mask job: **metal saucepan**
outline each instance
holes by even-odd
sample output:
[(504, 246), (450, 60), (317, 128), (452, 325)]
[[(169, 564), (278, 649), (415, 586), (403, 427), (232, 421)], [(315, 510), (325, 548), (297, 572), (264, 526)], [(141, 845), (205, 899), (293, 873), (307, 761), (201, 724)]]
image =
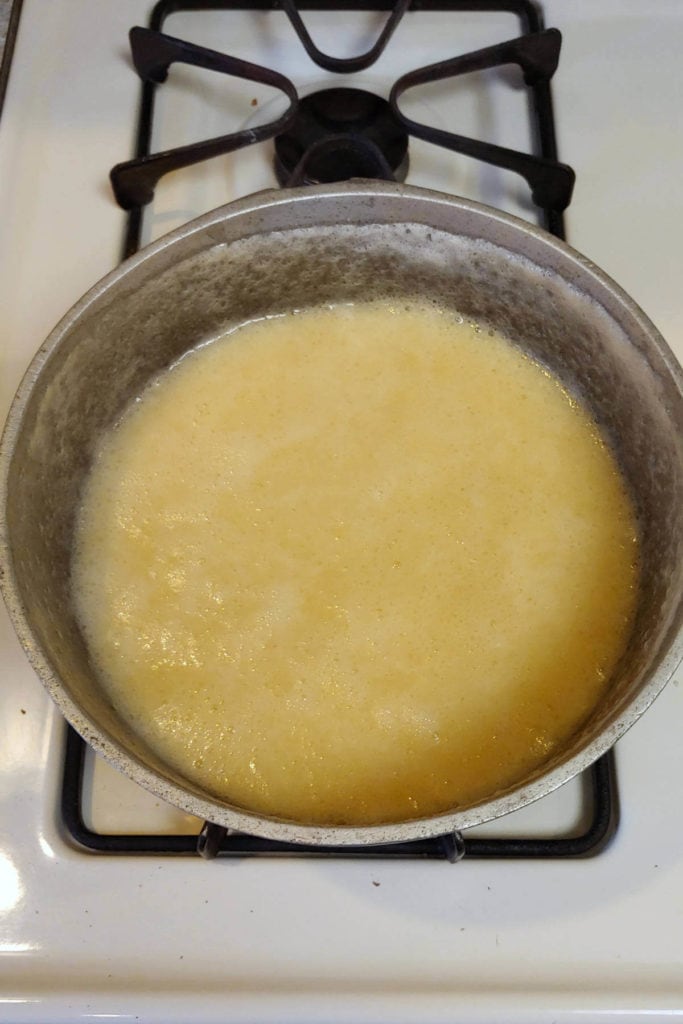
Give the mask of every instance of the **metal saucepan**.
[[(507, 215), (463, 200), (400, 185), (352, 182), (301, 190), (260, 193), (207, 214), (149, 246), (98, 283), (60, 322), (33, 360), (12, 406), (2, 443), (0, 548), (4, 571), (4, 594), (17, 631), (35, 670), (68, 720), (105, 758), (152, 792), (193, 814), (236, 829), (281, 840), (319, 844), (356, 844), (401, 841), (465, 828), (509, 812), (549, 792), (594, 761), (628, 729), (662, 689), (683, 654), (683, 524), (680, 511), (683, 492), (683, 374), (670, 350), (639, 308), (593, 264), (551, 236)], [(492, 324), (546, 365), (585, 401), (614, 448), (637, 505), (641, 534), (642, 574), (637, 614), (629, 645), (600, 704), (558, 755), (517, 785), (480, 803), (427, 819), (367, 827), (320, 827), (258, 815), (217, 800), (161, 762), (121, 718), (99, 686), (75, 618), (70, 591), (70, 558), (75, 516), (83, 483), (99, 440), (148, 381), (190, 348), (235, 324), (265, 314), (324, 303), (403, 295), (431, 297), (469, 317)]]

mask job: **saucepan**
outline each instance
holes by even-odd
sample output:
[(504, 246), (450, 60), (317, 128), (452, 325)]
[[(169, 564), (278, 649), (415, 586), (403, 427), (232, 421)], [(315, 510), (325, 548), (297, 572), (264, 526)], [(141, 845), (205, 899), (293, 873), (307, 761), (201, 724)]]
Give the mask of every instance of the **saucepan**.
[[(343, 845), (393, 842), (443, 834), (500, 816), (545, 795), (596, 760), (634, 723), (667, 683), (683, 653), (683, 444), (683, 374), (667, 345), (633, 300), (588, 260), (542, 230), (480, 204), (393, 183), (350, 182), (298, 190), (260, 193), (213, 211), (150, 245), (102, 280), (69, 311), (33, 359), (12, 405), (2, 442), (0, 547), (4, 595), (18, 634), (37, 673), (68, 721), (111, 763), (158, 796), (199, 817), (238, 830), (283, 841)], [(555, 373), (585, 403), (613, 448), (637, 510), (642, 561), (636, 615), (629, 641), (600, 702), (580, 728), (548, 762), (507, 790), (430, 818), (357, 827), (324, 827), (262, 815), (222, 802), (162, 762), (117, 712), (99, 683), (77, 622), (70, 590), (70, 568), (75, 517), (83, 485), (99, 440), (144, 386), (189, 349), (239, 323), (293, 308), (382, 297), (423, 296), (496, 328)]]

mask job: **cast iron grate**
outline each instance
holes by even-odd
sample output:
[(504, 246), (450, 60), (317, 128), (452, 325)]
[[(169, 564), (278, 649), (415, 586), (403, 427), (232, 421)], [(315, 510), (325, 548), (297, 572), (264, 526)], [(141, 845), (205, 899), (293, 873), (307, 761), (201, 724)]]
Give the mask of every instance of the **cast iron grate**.
[[(407, 167), (401, 132), (509, 170), (525, 178), (549, 231), (565, 239), (563, 211), (571, 200), (575, 172), (558, 161), (550, 82), (560, 57), (561, 35), (556, 29), (545, 30), (541, 13), (533, 0), (411, 0), (279, 0), (160, 0), (153, 9), (149, 28), (132, 28), (130, 38), (134, 64), (143, 82), (134, 158), (112, 168), (112, 185), (119, 204), (128, 211), (123, 257), (133, 254), (140, 246), (143, 207), (152, 200), (157, 182), (167, 172), (274, 137), (278, 159), (296, 133), (300, 103), (294, 84), (279, 73), (161, 33), (166, 17), (178, 11), (237, 10), (284, 10), (309, 57), (324, 70), (350, 74), (368, 67), (378, 59), (403, 16), (429, 10), (453, 14), (469, 11), (512, 13), (518, 17), (523, 36), (407, 73), (395, 83), (380, 117), (389, 120), (388, 135), (401, 151), (393, 166), (372, 131), (364, 133), (348, 130), (309, 140), (290, 166), (278, 166), (279, 181), (291, 185), (306, 184), (312, 163), (328, 159), (335, 146), (344, 157), (345, 173), (329, 181), (360, 175), (381, 178), (402, 177), (396, 166)], [(83, 773), (87, 745), (71, 728), (67, 731), (61, 805), (63, 823), (74, 840), (87, 851), (114, 854), (198, 854), (202, 856), (287, 855), (356, 858), (424, 858), (457, 861), (467, 856), (502, 859), (580, 857), (601, 852), (617, 828), (616, 773), (612, 754), (605, 755), (585, 773), (588, 824), (581, 833), (552, 838), (480, 838), (458, 833), (404, 843), (366, 847), (316, 847), (283, 843), (237, 833), (207, 822), (198, 835), (107, 835), (86, 827), (83, 814)], [(280, 90), (289, 101), (284, 113), (269, 124), (157, 154), (150, 153), (156, 90), (173, 62), (183, 62), (246, 80), (266, 83)], [(522, 153), (420, 124), (403, 115), (398, 101), (406, 91), (418, 85), (509, 63), (517, 64), (532, 95), (536, 154)], [(362, 10), (387, 11), (388, 18), (374, 45), (362, 55), (337, 59), (321, 52), (312, 41), (299, 10), (339, 11)]]

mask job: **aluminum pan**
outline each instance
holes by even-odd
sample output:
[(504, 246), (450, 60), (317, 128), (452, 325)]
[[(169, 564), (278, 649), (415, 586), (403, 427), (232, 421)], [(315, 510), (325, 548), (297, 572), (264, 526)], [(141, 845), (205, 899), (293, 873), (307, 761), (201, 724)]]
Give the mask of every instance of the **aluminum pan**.
[[(13, 402), (0, 448), (0, 551), (3, 592), (18, 634), (36, 671), (67, 719), (105, 758), (152, 792), (193, 814), (238, 830), (290, 842), (343, 845), (401, 841), (463, 829), (512, 811), (550, 792), (593, 762), (635, 722), (664, 686), (682, 657), (683, 594), (681, 499), (683, 488), (683, 376), (676, 360), (652, 324), (625, 293), (587, 259), (539, 229), (479, 204), (402, 185), (353, 182), (302, 190), (261, 193), (216, 210), (152, 244), (94, 286), (55, 328), (32, 362)], [(357, 262), (358, 240), (370, 225), (389, 225), (369, 259), (383, 285), (414, 293), (403, 271), (424, 288), (462, 307), (502, 328), (544, 360), (584, 397), (611, 438), (640, 510), (645, 559), (639, 626), (607, 699), (559, 758), (513, 789), (473, 806), (439, 816), (371, 827), (320, 827), (268, 818), (225, 805), (167, 768), (133, 736), (98, 689), (83, 644), (67, 609), (69, 528), (95, 435), (114, 421), (124, 400), (167, 359), (177, 357), (178, 325), (196, 320), (196, 288), (208, 299), (201, 328), (205, 333), (227, 316), (243, 317), (246, 303), (308, 304), (338, 296), (341, 274), (346, 295), (361, 295), (371, 277), (343, 268)], [(126, 323), (146, 335), (145, 358), (118, 348)], [(406, 266), (402, 268), (396, 233), (415, 236), (404, 244)], [(570, 345), (547, 327), (558, 315)], [(228, 259), (218, 286), (214, 282), (222, 256)], [(158, 302), (160, 280), (170, 301)], [(320, 256), (330, 272), (320, 281)], [(92, 360), (105, 360), (93, 377)]]

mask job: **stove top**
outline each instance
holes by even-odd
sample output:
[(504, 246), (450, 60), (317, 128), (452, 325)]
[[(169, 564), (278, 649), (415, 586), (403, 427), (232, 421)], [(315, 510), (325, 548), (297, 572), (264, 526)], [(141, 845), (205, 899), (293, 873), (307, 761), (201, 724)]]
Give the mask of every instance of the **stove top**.
[[(597, 858), (559, 862), (466, 860), (455, 868), (432, 860), (313, 860), (243, 857), (212, 865), (150, 852), (122, 858), (79, 850), (58, 817), (65, 730), (26, 662), (3, 611), (0, 617), (2, 729), (0, 877), (0, 996), (7, 1021), (95, 1019), (104, 1016), (149, 1020), (567, 1020), (586, 1012), (628, 1019), (683, 1015), (683, 862), (678, 821), (683, 805), (683, 762), (676, 725), (681, 699), (676, 680), (616, 750), (621, 826), (615, 841)], [(0, 130), (3, 276), (0, 400), (4, 411), (30, 357), (68, 305), (117, 262), (125, 235), (125, 217), (112, 199), (108, 169), (132, 154), (139, 83), (128, 60), (127, 33), (132, 24), (149, 25), (153, 7), (138, 0), (96, 7), (85, 0), (25, 0)], [(677, 240), (683, 221), (678, 175), (683, 153), (678, 96), (683, 83), (676, 42), (683, 28), (683, 11), (675, 0), (606, 0), (600, 5), (544, 3), (545, 24), (561, 29), (565, 43), (553, 86), (560, 156), (578, 172), (575, 195), (566, 217), (569, 240), (611, 274), (641, 303), (681, 358), (683, 315)], [(519, 21), (510, 13), (426, 9), (406, 14), (378, 62), (350, 76), (322, 69), (304, 54), (285, 12), (263, 4), (250, 11), (206, 2), (170, 14), (163, 31), (206, 48), (269, 66), (295, 83), (300, 96), (350, 85), (387, 98), (395, 81), (418, 67), (491, 46), (520, 34)], [(287, 98), (263, 82), (245, 90), (200, 68), (177, 65), (156, 95), (149, 146), (154, 153), (267, 123), (285, 115)], [(525, 152), (533, 149), (528, 90), (516, 68), (492, 68), (405, 92), (400, 107), (412, 121)], [(270, 142), (180, 170), (160, 180), (153, 201), (135, 227), (143, 243), (222, 203), (277, 182)], [(99, 834), (196, 835), (202, 824), (156, 801), (87, 752), (81, 807), (87, 827)], [(522, 177), (440, 149), (420, 137), (409, 142), (409, 182), (463, 194), (536, 221), (541, 218)], [(573, 782), (535, 805), (476, 831), (475, 841), (581, 835), (591, 823), (590, 778)], [(317, 45), (333, 54), (363, 52), (380, 32), (384, 14), (346, 2), (342, 23), (310, 3), (303, 16)]]

